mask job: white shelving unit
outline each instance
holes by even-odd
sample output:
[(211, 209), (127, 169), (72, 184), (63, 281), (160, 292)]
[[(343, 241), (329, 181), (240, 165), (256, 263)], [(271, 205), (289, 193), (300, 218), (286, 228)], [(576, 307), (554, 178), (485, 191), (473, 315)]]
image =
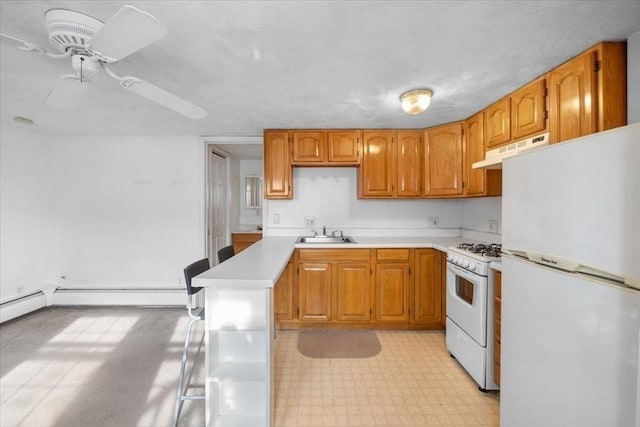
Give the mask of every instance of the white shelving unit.
[(206, 426), (211, 427), (268, 427), (272, 425), (272, 358), (273, 316), (271, 288), (239, 288), (232, 283), (227, 287), (218, 286), (205, 288), (206, 332)]

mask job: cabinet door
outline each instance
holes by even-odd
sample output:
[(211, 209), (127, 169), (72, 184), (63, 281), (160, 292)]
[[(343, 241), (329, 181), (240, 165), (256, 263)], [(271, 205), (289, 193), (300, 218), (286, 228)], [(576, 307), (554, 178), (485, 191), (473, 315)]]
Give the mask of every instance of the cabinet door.
[(352, 321), (369, 320), (371, 311), (370, 276), (370, 267), (369, 263), (338, 263), (336, 266), (337, 271), (335, 284), (336, 304), (336, 320)]
[(555, 69), (549, 73), (549, 119), (550, 143), (556, 143), (597, 132), (597, 116), (595, 108), (597, 104), (596, 93), (596, 74), (594, 70), (596, 58), (596, 52), (590, 51), (575, 58)]
[(395, 136), (396, 180), (395, 196), (400, 197), (420, 197), (422, 193), (421, 189), (422, 179), (422, 151), (421, 131), (397, 131)]
[(362, 131), (363, 145), (363, 154), (360, 171), (358, 188), (359, 192), (359, 197), (393, 197), (393, 184), (395, 172), (394, 168), (395, 162), (393, 150), (393, 131)]
[(545, 132), (547, 126), (545, 117), (546, 105), (545, 89), (546, 81), (543, 77), (531, 83), (514, 92), (511, 96), (511, 121), (512, 139), (518, 140), (533, 134)]
[(483, 195), (486, 190), (486, 169), (472, 169), (473, 163), (484, 160), (485, 152), (483, 134), (483, 111), (465, 121), (464, 150), (463, 149), (464, 169), (465, 194), (470, 195)]
[(331, 319), (331, 263), (299, 263), (299, 320), (327, 321)]
[(293, 164), (316, 163), (320, 163), (326, 160), (325, 150), (324, 133), (319, 131), (292, 131), (293, 156), (292, 161)]
[(331, 163), (340, 163), (356, 165), (360, 163), (360, 132), (356, 130), (350, 131), (347, 130), (343, 131), (327, 131), (327, 141), (328, 161)]
[(414, 302), (414, 308), (412, 320), (417, 323), (427, 323), (440, 326), (442, 312), (441, 261), (441, 253), (434, 249), (418, 249), (415, 251)]
[(424, 132), (425, 160), (425, 166), (424, 187), (426, 196), (440, 196), (457, 195), (462, 194), (462, 123), (454, 123), (454, 124), (442, 126), (430, 129)]
[(405, 263), (380, 263), (376, 265), (376, 320), (383, 321), (408, 321), (408, 297), (409, 269), (409, 265)]
[(494, 361), (493, 359), (494, 367), (494, 380), (495, 384), (500, 385), (501, 352), (501, 291), (502, 287), (501, 282), (501, 271), (495, 271), (494, 274), (494, 350)]
[(290, 150), (287, 131), (265, 131), (263, 144), (264, 154), (264, 174), (265, 198), (270, 199), (288, 199), (292, 198), (291, 182), (292, 182), (292, 168), (290, 158)]
[(293, 263), (289, 262), (274, 287), (274, 312), (277, 320), (293, 320)]
[(505, 98), (488, 107), (485, 111), (485, 144), (487, 148), (493, 148), (508, 143), (511, 139), (511, 134), (510, 115), (511, 111), (510, 104), (510, 98)]

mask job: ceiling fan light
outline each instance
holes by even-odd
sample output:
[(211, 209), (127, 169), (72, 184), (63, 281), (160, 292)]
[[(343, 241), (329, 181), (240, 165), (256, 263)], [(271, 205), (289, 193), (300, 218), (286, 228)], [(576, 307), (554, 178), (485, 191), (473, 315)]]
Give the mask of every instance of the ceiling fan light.
[(403, 109), (407, 114), (414, 115), (419, 114), (423, 112), (429, 107), (431, 99), (432, 93), (430, 90), (424, 89), (419, 89), (417, 90), (412, 90), (404, 93), (400, 96), (401, 104)]

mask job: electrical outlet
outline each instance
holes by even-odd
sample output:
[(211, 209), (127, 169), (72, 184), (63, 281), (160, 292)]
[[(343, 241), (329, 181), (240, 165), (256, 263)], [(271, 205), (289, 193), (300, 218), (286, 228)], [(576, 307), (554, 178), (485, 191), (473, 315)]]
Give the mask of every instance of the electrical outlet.
[(439, 218), (437, 217), (431, 217), (427, 218), (427, 227), (430, 228), (438, 228), (439, 224)]
[(304, 218), (305, 226), (307, 227), (311, 227), (315, 226), (315, 217), (311, 216), (307, 216)]
[(20, 286), (16, 288), (16, 293), (18, 294), (22, 294), (24, 290), (25, 289), (21, 286)]
[(278, 213), (274, 213), (273, 216), (273, 223), (275, 224), (279, 224), (280, 222), (280, 214)]
[(182, 279), (180, 276), (178, 279), (178, 284), (182, 285), (180, 284), (182, 284)]
[(489, 232), (496, 233), (498, 233), (499, 232), (498, 221), (496, 220), (489, 220)]

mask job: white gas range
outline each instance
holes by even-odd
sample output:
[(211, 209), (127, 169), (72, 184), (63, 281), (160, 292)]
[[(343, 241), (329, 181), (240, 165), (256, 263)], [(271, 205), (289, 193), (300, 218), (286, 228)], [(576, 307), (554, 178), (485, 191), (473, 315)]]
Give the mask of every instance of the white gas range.
[(464, 243), (456, 247), (448, 248), (446, 285), (447, 289), (446, 300), (446, 342), (448, 350), (474, 379), (478, 383), (480, 391), (496, 390), (500, 388), (493, 382), (493, 289), (488, 278), (492, 277), (490, 266), (491, 262), (500, 260), (501, 244), (478, 244)]

